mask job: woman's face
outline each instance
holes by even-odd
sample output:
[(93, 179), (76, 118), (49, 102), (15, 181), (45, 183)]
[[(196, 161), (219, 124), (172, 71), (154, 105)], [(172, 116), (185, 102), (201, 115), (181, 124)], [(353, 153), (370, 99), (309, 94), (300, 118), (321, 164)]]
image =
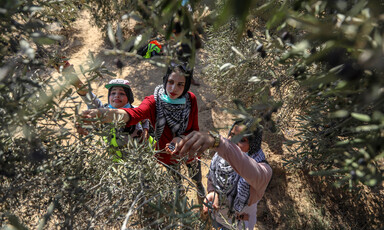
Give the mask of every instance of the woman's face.
[(186, 81), (184, 74), (183, 76), (179, 71), (175, 71), (171, 73), (166, 84), (166, 91), (168, 95), (171, 99), (175, 99), (179, 98), (182, 94), (184, 90)]
[[(241, 150), (241, 151), (246, 152), (248, 152), (250, 148), (249, 141), (247, 137), (243, 137), (237, 144)], [(232, 130), (231, 130), (229, 139), (233, 138), (231, 137), (239, 134), (243, 131), (244, 127), (245, 126), (241, 126), (235, 125)]]
[(109, 97), (109, 101), (112, 106), (116, 108), (120, 108), (124, 106), (128, 103), (128, 98), (125, 92), (123, 87), (117, 86), (113, 87), (111, 90), (111, 92)]

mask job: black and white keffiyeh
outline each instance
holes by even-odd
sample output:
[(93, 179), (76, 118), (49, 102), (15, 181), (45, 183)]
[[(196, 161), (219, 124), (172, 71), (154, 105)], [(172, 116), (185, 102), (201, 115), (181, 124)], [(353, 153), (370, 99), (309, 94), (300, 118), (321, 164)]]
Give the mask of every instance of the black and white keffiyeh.
[[(212, 159), (210, 167), (209, 175), (215, 188), (215, 191), (222, 195), (226, 196), (228, 205), (230, 211), (234, 211), (239, 212), (247, 205), (249, 199), (250, 193), (250, 185), (239, 175), (234, 170), (231, 165), (216, 153)], [(261, 148), (262, 131), (260, 130), (255, 134), (257, 135), (248, 136), (250, 147), (249, 152), (242, 154), (247, 154), (253, 159), (257, 162), (261, 162), (265, 161), (265, 156)]]
[(163, 85), (160, 85), (155, 88), (154, 95), (156, 103), (156, 110), (157, 116), (156, 114), (155, 134), (156, 140), (159, 140), (164, 130), (165, 125), (167, 123), (175, 137), (184, 133), (187, 127), (189, 119), (189, 115), (191, 110), (191, 103), (188, 92), (182, 97), (186, 97), (186, 104), (173, 104), (165, 102), (161, 99), (161, 95), (165, 93)]

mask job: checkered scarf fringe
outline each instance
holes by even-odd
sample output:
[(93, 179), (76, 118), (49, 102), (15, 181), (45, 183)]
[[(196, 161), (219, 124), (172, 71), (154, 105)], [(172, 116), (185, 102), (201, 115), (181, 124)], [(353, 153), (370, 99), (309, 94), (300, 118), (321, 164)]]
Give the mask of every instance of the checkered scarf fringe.
[(156, 140), (159, 140), (164, 130), (165, 124), (168, 124), (174, 136), (180, 135), (184, 133), (187, 127), (189, 119), (189, 115), (191, 110), (191, 102), (189, 98), (189, 94), (188, 93), (182, 96), (186, 98), (186, 104), (172, 104), (164, 102), (161, 98), (161, 95), (165, 93), (163, 85), (160, 85), (155, 88), (154, 95), (156, 103), (156, 110), (157, 114), (156, 117), (155, 132), (155, 136)]
[[(234, 170), (231, 165), (216, 153), (213, 158), (211, 164), (210, 168), (209, 175), (212, 180), (216, 192), (217, 192), (221, 195), (225, 195), (228, 206), (230, 211), (233, 212), (233, 211), (240, 212), (247, 204), (249, 199), (250, 193), (250, 185), (239, 175)], [(257, 136), (252, 136), (248, 137), (250, 145), (250, 149), (247, 154), (253, 159), (257, 162), (261, 162), (265, 161), (265, 157), (264, 153), (261, 148), (262, 131), (260, 131)]]

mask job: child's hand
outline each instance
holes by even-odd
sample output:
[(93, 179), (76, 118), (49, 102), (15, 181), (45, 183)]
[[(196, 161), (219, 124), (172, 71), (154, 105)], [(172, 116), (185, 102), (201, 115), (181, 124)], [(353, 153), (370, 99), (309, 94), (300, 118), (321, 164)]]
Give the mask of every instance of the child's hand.
[(149, 137), (149, 133), (148, 129), (144, 128), (143, 131), (142, 135), (145, 140), (147, 140)]
[(203, 213), (206, 214), (209, 212), (207, 211), (215, 210), (219, 209), (219, 201), (218, 194), (216, 192), (212, 191), (213, 192), (208, 193), (205, 199), (204, 198)]
[(89, 109), (84, 111), (83, 111), (81, 115), (80, 114), (80, 119), (86, 124), (91, 124), (97, 122), (100, 117), (101, 117), (102, 113), (101, 110), (103, 109)]
[(77, 130), (77, 132), (81, 135), (88, 135), (89, 133), (89, 131), (85, 128), (84, 128), (79, 124), (81, 123), (76, 123), (75, 126)]

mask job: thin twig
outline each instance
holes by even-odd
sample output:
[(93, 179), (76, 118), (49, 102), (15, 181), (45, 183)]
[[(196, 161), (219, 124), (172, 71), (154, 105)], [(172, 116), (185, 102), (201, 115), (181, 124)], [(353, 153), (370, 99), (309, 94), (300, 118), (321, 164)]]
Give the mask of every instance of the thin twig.
[(141, 197), (144, 192), (143, 191), (142, 189), (135, 199), (132, 204), (127, 214), (126, 215), (125, 219), (121, 228), (121, 230), (125, 230), (127, 229), (126, 226), (130, 217), (134, 212), (134, 207), (138, 201)]

